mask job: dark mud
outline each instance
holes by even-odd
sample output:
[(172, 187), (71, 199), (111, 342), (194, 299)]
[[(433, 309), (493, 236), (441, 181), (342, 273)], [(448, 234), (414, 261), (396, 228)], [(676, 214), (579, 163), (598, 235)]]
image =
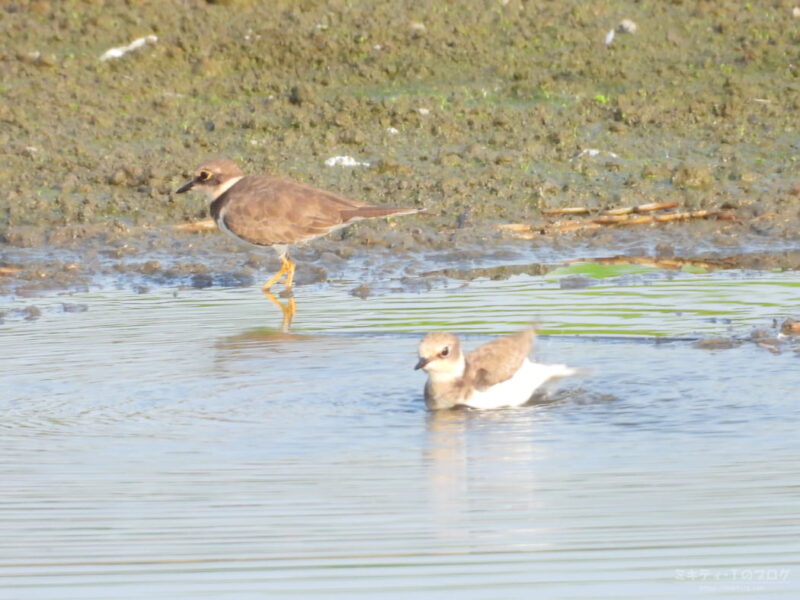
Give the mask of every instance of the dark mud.
[[(192, 168), (208, 156), (226, 156), (239, 162), (245, 171), (280, 173), (374, 203), (426, 206), (429, 214), (358, 226), (298, 252), (300, 285), (358, 272), (360, 285), (390, 275), (415, 286), (436, 284), (418, 276), (441, 268), (504, 267), (529, 259), (532, 249), (543, 263), (559, 256), (656, 253), (665, 247), (681, 257), (743, 255), (765, 267), (797, 268), (795, 249), (800, 225), (798, 23), (789, 0), (754, 6), (737, 2), (638, 2), (551, 3), (490, 0), (440, 3), (399, 3), (391, 1), (206, 1), (66, 2), (21, 0), (0, 5), (0, 33), (6, 42), (0, 52), (0, 293), (35, 294), (48, 289), (78, 289), (110, 278), (138, 285), (249, 285), (277, 264), (271, 256), (246, 251), (214, 235), (175, 233), (170, 225), (207, 216), (203, 200), (173, 194)], [(497, 223), (541, 221), (541, 210), (576, 205), (597, 209), (674, 200), (687, 210), (728, 208), (738, 220), (547, 235), (538, 240), (518, 242), (495, 230)], [(100, 61), (102, 53), (148, 34), (159, 38), (116, 59)], [(367, 167), (326, 167), (325, 159), (345, 154), (371, 164)], [(617, 33), (609, 46), (603, 40), (624, 18), (636, 22), (636, 33)]]

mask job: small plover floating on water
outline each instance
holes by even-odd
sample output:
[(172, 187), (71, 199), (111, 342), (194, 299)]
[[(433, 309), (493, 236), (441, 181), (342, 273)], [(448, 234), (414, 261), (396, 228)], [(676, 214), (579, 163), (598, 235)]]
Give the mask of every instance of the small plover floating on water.
[(429, 410), (447, 409), (459, 406), (481, 409), (519, 406), (529, 401), (537, 389), (554, 379), (580, 374), (578, 370), (563, 364), (542, 364), (531, 361), (528, 357), (531, 350), (534, 334), (533, 330), (526, 330), (513, 335), (495, 339), (480, 346), (466, 355), (462, 353), (458, 338), (452, 334), (438, 332), (425, 335), (418, 347), (419, 361), (414, 369), (423, 369), (428, 376), (424, 392), (426, 405)]
[(289, 179), (265, 175), (245, 176), (234, 162), (224, 159), (209, 160), (197, 168), (192, 179), (178, 189), (176, 193), (183, 193), (193, 188), (204, 191), (210, 201), (210, 212), (219, 229), (238, 239), (255, 246), (274, 247), (281, 261), (281, 267), (261, 288), (268, 297), (269, 288), (285, 274), (285, 289), (291, 291), (295, 266), (288, 256), (289, 246), (309, 241), (363, 219), (419, 213), (422, 209), (373, 206)]

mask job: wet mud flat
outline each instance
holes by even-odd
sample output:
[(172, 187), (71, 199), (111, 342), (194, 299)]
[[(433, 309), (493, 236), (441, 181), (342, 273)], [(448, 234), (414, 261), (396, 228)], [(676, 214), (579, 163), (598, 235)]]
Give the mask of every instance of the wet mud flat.
[[(402, 232), (393, 238), (390, 224), (381, 244), (364, 244), (365, 231), (344, 239), (322, 239), (294, 252), (299, 265), (293, 297), (299, 313), (290, 329), (298, 332), (336, 324), (358, 330), (366, 324), (369, 331), (396, 331), (399, 323), (382, 307), (413, 300), (414, 308), (403, 312), (402, 328), (419, 332), (450, 327), (455, 331), (469, 331), (472, 323), (491, 323), (492, 315), (508, 312), (518, 328), (535, 324), (542, 335), (577, 336), (598, 341), (633, 336), (657, 343), (678, 342), (714, 352), (752, 345), (774, 354), (800, 354), (796, 289), (800, 288), (800, 249), (788, 239), (780, 250), (774, 240), (738, 237), (723, 250), (707, 243), (713, 222), (593, 232), (587, 235), (547, 235), (527, 240), (513, 239), (494, 228), (478, 244), (474, 230), (442, 232), (437, 247), (396, 246), (390, 240), (412, 240)], [(178, 233), (173, 228), (149, 230), (109, 244), (106, 238), (79, 239), (73, 246), (5, 249), (3, 267), (11, 272), (0, 277), (4, 287), (0, 318), (8, 325), (22, 321), (51, 321), (57, 313), (66, 318), (99, 308), (94, 298), (105, 290), (146, 298), (170, 293), (175, 299), (207, 297), (211, 303), (235, 291), (262, 307), (255, 321), (268, 328), (289, 329), (289, 323), (261, 295), (260, 285), (279, 265), (272, 252), (255, 252), (234, 243), (219, 232)], [(464, 299), (493, 286), (499, 286), (471, 308), (469, 318), (464, 318)], [(328, 306), (324, 325), (305, 314), (308, 306)]]
[[(689, 211), (735, 209), (740, 219), (766, 236), (794, 235), (798, 228), (797, 130), (798, 92), (793, 3), (776, 1), (758, 9), (738, 3), (593, 2), (589, 4), (471, 1), (400, 6), (391, 1), (271, 2), (192, 0), (186, 7), (162, 0), (133, 3), (90, 2), (74, 4), (19, 0), (0, 7), (0, 33), (7, 42), (0, 56), (0, 155), (0, 235), (6, 244), (37, 244), (30, 228), (55, 236), (86, 235), (99, 226), (111, 236), (205, 217), (203, 201), (173, 195), (187, 173), (208, 156), (229, 156), (249, 173), (268, 172), (286, 175), (372, 203), (426, 206), (427, 220), (402, 225), (430, 232), (453, 227), (456, 222), (468, 227), (534, 221), (547, 209), (587, 205), (591, 210), (673, 200)], [(327, 167), (326, 159), (350, 155), (357, 167)], [(110, 57), (107, 51), (126, 47), (134, 39), (142, 43)]]
[[(348, 277), (361, 296), (387, 289), (427, 289), (453, 272), (486, 267), (497, 278), (521, 266), (620, 254), (638, 257), (733, 261), (733, 266), (793, 269), (800, 228), (797, 135), (798, 87), (791, 25), (797, 21), (788, 2), (777, 2), (758, 10), (735, 3), (596, 2), (584, 5), (481, 1), (398, 6), (396, 2), (190, 2), (191, 10), (160, 0), (137, 3), (12, 2), (0, 8), (0, 31), (8, 43), (0, 55), (0, 156), (0, 293), (26, 295), (99, 286), (251, 286), (276, 267), (272, 255), (243, 250), (215, 234), (180, 234), (171, 227), (207, 217), (204, 200), (173, 194), (190, 171), (207, 156), (227, 156), (248, 172), (282, 174), (374, 204), (425, 206), (427, 214), (351, 228), (296, 252), (300, 286)], [(699, 219), (684, 223), (538, 234), (550, 211), (579, 206), (594, 213), (650, 203), (673, 203), (689, 213), (724, 211), (734, 220)], [(524, 242), (497, 226), (531, 225), (535, 234)], [(350, 157), (352, 166), (326, 166), (333, 157)]]
[[(426, 232), (399, 219), (392, 222), (352, 226), (342, 234), (297, 247), (291, 252), (298, 262), (297, 283), (299, 287), (344, 279), (353, 282), (361, 294), (430, 289), (450, 279), (463, 281), (483, 277), (500, 279), (521, 273), (542, 275), (564, 262), (589, 261), (650, 264), (657, 267), (677, 269), (695, 267), (711, 271), (721, 269), (800, 270), (800, 244), (792, 238), (756, 235), (740, 223), (692, 223), (623, 228), (614, 227), (581, 233), (535, 233), (522, 240), (497, 227), (466, 227)], [(247, 287), (263, 282), (280, 264), (271, 248), (258, 249), (239, 244), (214, 229), (188, 234), (171, 227), (141, 228), (118, 235), (98, 230), (89, 235), (54, 241), (44, 233), (30, 233), (31, 237), (0, 247), (0, 294), (32, 297), (55, 292), (81, 291), (105, 286), (122, 287), (142, 292), (154, 287)]]
[[(298, 262), (295, 296), (299, 299), (344, 286), (352, 296), (362, 299), (388, 294), (417, 293), (469, 285), (471, 281), (489, 280), (502, 281), (519, 275), (556, 280), (562, 289), (581, 289), (601, 284), (605, 278), (648, 270), (664, 274), (729, 272), (744, 279), (766, 272), (800, 272), (800, 248), (793, 236), (765, 236), (737, 220), (705, 220), (625, 227), (614, 226), (561, 233), (546, 229), (554, 220), (542, 220), (522, 239), (505, 227), (457, 226), (436, 231), (419, 227), (407, 227), (403, 218), (386, 222), (355, 225), (336, 235), (294, 248), (292, 255)], [(212, 227), (204, 227), (188, 232), (181, 226), (128, 229), (121, 235), (95, 229), (91, 234), (66, 237), (62, 228), (53, 235), (31, 228), (19, 244), (0, 247), (0, 291), (5, 297), (0, 318), (38, 320), (49, 297), (63, 296), (63, 312), (80, 312), (89, 308), (71, 301), (69, 296), (92, 290), (114, 288), (144, 294), (163, 288), (188, 289), (246, 288), (259, 297), (258, 286), (278, 268), (279, 261), (271, 249), (254, 249), (234, 241)], [(752, 339), (759, 343), (780, 333), (786, 322), (798, 315), (781, 311), (764, 330), (742, 332), (707, 343), (719, 348)], [(792, 325), (785, 325), (789, 334), (795, 333)]]

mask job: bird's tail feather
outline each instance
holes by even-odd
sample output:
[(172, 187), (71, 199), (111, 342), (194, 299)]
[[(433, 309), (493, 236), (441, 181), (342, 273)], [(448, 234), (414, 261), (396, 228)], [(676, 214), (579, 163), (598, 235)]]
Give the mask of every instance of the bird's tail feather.
[(559, 379), (562, 377), (572, 377), (576, 375), (586, 375), (586, 371), (582, 369), (578, 369), (565, 365), (558, 365), (539, 363), (535, 363), (540, 375), (545, 379)]

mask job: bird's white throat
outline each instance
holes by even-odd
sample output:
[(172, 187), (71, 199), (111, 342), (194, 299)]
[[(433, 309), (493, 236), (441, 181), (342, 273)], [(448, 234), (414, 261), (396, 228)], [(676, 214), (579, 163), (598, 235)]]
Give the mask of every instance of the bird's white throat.
[(447, 368), (435, 368), (440, 365), (431, 364), (429, 369), (426, 369), (428, 375), (431, 381), (435, 383), (449, 383), (462, 377), (465, 370), (465, 359), (463, 353), (459, 358), (457, 362), (451, 365), (447, 365)]
[(239, 177), (234, 177), (212, 188), (204, 188), (209, 201), (214, 201), (226, 192), (234, 185), (240, 181), (245, 176), (237, 176)]

